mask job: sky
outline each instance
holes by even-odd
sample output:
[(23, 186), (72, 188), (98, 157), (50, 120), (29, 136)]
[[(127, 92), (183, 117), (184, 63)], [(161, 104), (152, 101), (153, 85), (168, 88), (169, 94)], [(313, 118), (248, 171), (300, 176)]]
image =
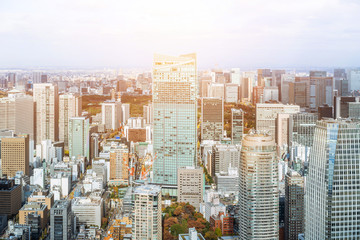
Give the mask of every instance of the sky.
[(256, 67), (358, 67), (360, 63), (360, 0), (230, 0), (184, 0), (178, 1), (162, 0), (0, 0), (0, 68), (70, 67), (114, 67), (127, 68), (138, 67), (151, 68), (154, 53), (177, 55), (196, 52), (198, 60), (198, 66), (203, 68), (217, 66), (226, 68), (235, 67), (245, 68)]

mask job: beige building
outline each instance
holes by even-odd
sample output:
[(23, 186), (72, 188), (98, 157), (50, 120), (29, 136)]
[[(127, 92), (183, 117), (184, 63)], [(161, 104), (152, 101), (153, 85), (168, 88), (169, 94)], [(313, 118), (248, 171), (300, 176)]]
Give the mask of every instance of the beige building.
[(29, 135), (21, 135), (16, 137), (7, 137), (1, 139), (1, 156), (2, 164), (1, 168), (2, 170), (2, 174), (8, 177), (14, 177), (17, 171), (22, 171), (25, 175), (29, 176)]
[(40, 214), (40, 228), (43, 229), (45, 228), (48, 222), (49, 216), (49, 211), (46, 205), (41, 203), (35, 202), (25, 204), (20, 210), (19, 213), (19, 223), (22, 224), (27, 224), (27, 218), (28, 214), (33, 213), (37, 213), (39, 216)]
[(51, 208), (54, 204), (54, 194), (48, 190), (45, 190), (41, 191), (34, 192), (28, 197), (28, 201), (29, 203), (32, 202), (42, 203), (46, 205), (48, 210), (50, 211)]
[(132, 235), (133, 233), (133, 239), (143, 240), (141, 239), (153, 239), (162, 240), (162, 202), (161, 187), (157, 185), (150, 185), (146, 184), (135, 188), (133, 193), (134, 205), (134, 213)]
[(54, 142), (58, 141), (59, 124), (59, 105), (58, 86), (48, 83), (42, 83), (40, 84), (34, 84), (33, 89), (33, 98), (36, 103), (36, 143), (39, 144), (44, 140), (50, 139)]
[(129, 151), (127, 146), (123, 144), (118, 144), (120, 145), (113, 146), (111, 147), (110, 152), (110, 180), (118, 180), (123, 183), (126, 184), (128, 183), (128, 178), (129, 176), (128, 171)]
[(203, 200), (204, 188), (204, 174), (201, 168), (190, 167), (178, 168), (177, 184), (178, 190), (178, 197), (177, 201), (180, 202), (190, 203), (192, 205), (199, 211), (200, 209), (200, 204)]
[(14, 130), (15, 134), (29, 134), (31, 140), (35, 140), (35, 128), (34, 107), (35, 105), (32, 97), (18, 92), (15, 93), (16, 89), (8, 92), (8, 97), (0, 98), (0, 129)]
[(240, 181), (239, 204), (240, 215), (239, 216), (239, 231), (240, 239), (278, 239), (279, 235), (279, 197), (278, 160), (276, 154), (276, 147), (274, 139), (272, 136), (258, 132), (254, 133), (251, 132), (243, 138), (242, 144), (241, 157), (239, 172)]
[(66, 149), (68, 146), (68, 141), (69, 123), (69, 119), (73, 117), (80, 117), (82, 113), (82, 98), (80, 95), (76, 94), (64, 94), (59, 96), (59, 141), (63, 141)]
[(269, 131), (270, 134), (274, 137), (275, 137), (276, 125), (276, 119), (278, 114), (281, 113), (287, 113), (289, 114), (296, 113), (300, 112), (300, 107), (297, 105), (285, 105), (280, 103), (276, 104), (266, 103), (260, 103), (256, 104), (256, 130), (263, 131)]

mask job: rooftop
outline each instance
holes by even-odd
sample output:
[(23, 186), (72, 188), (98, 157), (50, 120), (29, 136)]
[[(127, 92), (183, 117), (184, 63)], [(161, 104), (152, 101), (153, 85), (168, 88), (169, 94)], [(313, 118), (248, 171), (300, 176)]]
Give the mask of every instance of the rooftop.
[(139, 186), (134, 189), (134, 194), (147, 195), (158, 195), (161, 191), (161, 187), (157, 185), (152, 185), (144, 184), (146, 185)]

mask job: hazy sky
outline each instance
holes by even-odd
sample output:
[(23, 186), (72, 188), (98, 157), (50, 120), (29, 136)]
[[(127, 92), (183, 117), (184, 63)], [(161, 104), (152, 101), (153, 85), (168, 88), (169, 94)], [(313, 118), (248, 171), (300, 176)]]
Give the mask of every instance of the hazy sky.
[(360, 66), (360, 0), (240, 0), (235, 1), (189, 0), (171, 1), (143, 0), (0, 0), (0, 68), (11, 67), (47, 67), (51, 66), (90, 67), (100, 66), (123, 67), (151, 67), (154, 52), (178, 55), (184, 53), (197, 52), (199, 67), (210, 67), (217, 64), (221, 67), (249, 67), (253, 66), (274, 67), (289, 67)]

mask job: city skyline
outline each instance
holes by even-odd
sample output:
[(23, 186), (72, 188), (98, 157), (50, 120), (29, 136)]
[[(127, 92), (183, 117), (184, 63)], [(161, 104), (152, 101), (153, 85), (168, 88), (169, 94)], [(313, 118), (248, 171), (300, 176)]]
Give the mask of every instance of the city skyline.
[(357, 43), (360, 39), (358, 23), (360, 19), (357, 13), (360, 9), (360, 4), (356, 1), (303, 1), (289, 2), (278, 0), (269, 2), (261, 1), (218, 2), (212, 1), (182, 2), (176, 5), (163, 1), (137, 1), (137, 3), (112, 1), (68, 1), (50, 2), (44, 1), (28, 2), (24, 1), (18, 2), (4, 1), (0, 10), (2, 20), (0, 26), (0, 44), (4, 46), (3, 57), (0, 61), (1, 68), (34, 67), (94, 67), (107, 66), (128, 68), (129, 67), (149, 67), (155, 53), (166, 53), (173, 55), (189, 52), (196, 52), (198, 56), (199, 68), (214, 67), (217, 63), (221, 67), (311, 67), (355, 67), (359, 61), (360, 48)]

